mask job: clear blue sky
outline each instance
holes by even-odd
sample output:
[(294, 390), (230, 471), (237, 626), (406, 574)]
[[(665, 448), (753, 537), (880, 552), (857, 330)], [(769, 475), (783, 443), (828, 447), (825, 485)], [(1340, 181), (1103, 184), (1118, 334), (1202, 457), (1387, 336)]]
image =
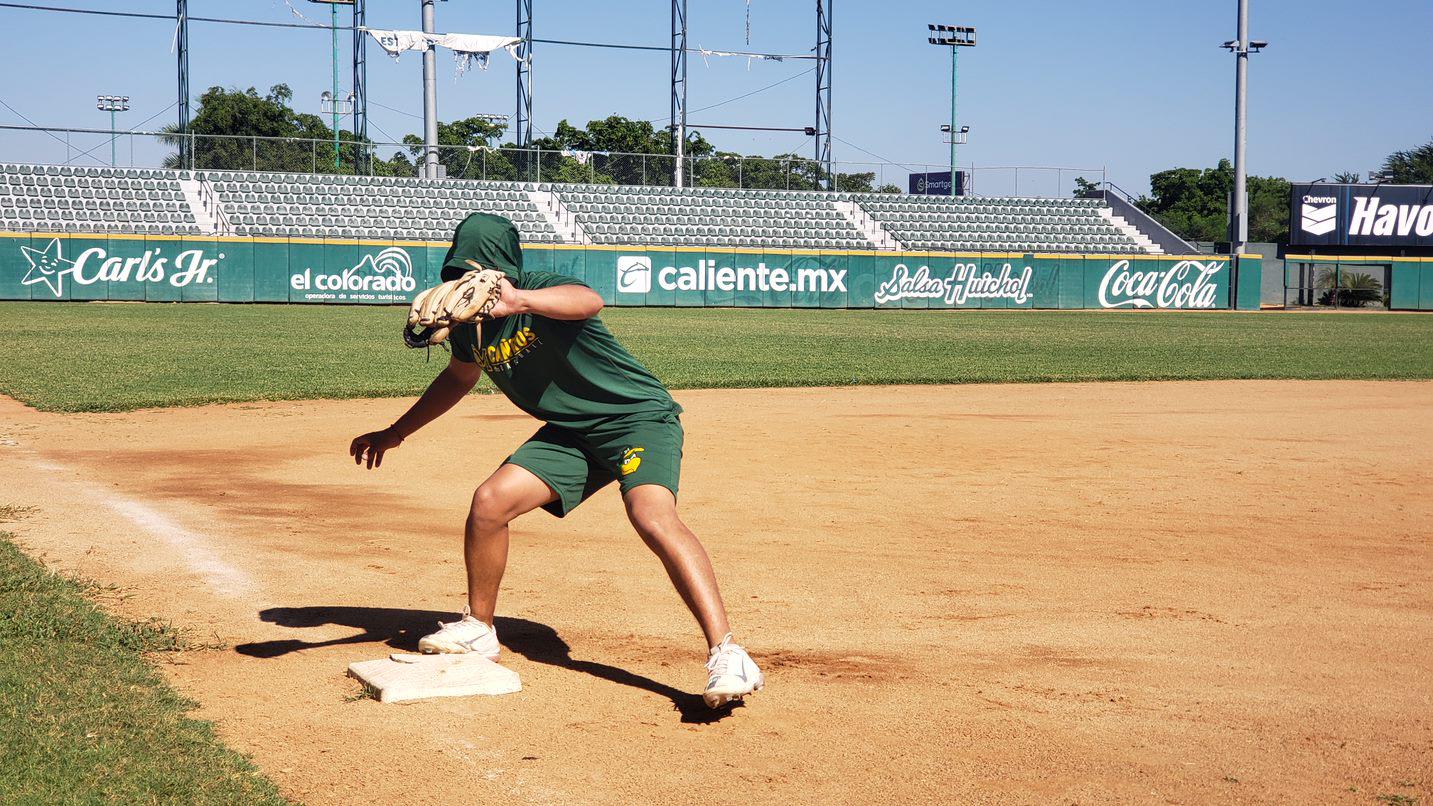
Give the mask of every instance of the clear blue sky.
[[(1110, 179), (1133, 192), (1144, 191), (1149, 173), (1173, 166), (1207, 166), (1232, 153), (1233, 58), (1217, 44), (1234, 36), (1235, 0), (974, 0), (964, 3), (835, 1), (835, 159), (942, 164), (949, 158), (937, 127), (949, 116), (949, 52), (926, 44), (926, 22), (977, 25), (980, 45), (961, 51), (959, 117), (973, 132), (959, 159), (962, 164), (1108, 166)], [(1433, 138), (1433, 88), (1426, 55), (1433, 24), (1433, 1), (1403, 0), (1354, 3), (1331, 0), (1252, 0), (1252, 35), (1273, 45), (1251, 59), (1250, 172), (1313, 180), (1341, 170), (1368, 172), (1388, 153)], [(0, 99), (42, 125), (102, 127), (109, 121), (93, 107), (96, 93), (129, 94), (134, 108), (120, 117), (120, 128), (133, 127), (173, 103), (175, 87), (171, 24), (0, 8), (7, 46), (0, 54)], [(535, 123), (549, 133), (562, 117), (578, 123), (614, 113), (666, 122), (668, 55), (539, 45), (535, 52)], [(191, 87), (196, 96), (210, 85), (265, 88), (281, 81), (293, 87), (295, 107), (317, 113), (319, 93), (330, 83), (329, 33), (191, 24)], [(535, 0), (536, 37), (664, 45), (668, 37), (669, 5), (663, 0), (594, 3), (569, 0)], [(421, 58), (412, 52), (396, 63), (370, 45), (369, 85), (374, 139), (421, 131)], [(444, 120), (480, 112), (513, 113), (514, 64), (497, 53), (489, 70), (455, 79), (449, 54), (439, 51), (439, 112)], [(810, 61), (756, 62), (691, 57), (689, 108), (708, 106), (810, 69)], [(814, 76), (808, 74), (746, 99), (690, 115), (693, 122), (785, 126), (812, 124)], [(814, 43), (814, 2), (751, 0), (751, 49), (806, 54)], [(690, 42), (710, 49), (744, 49), (745, 0), (695, 0), (690, 9)], [(512, 1), (452, 0), (438, 4), (439, 31), (509, 34), (514, 29)], [(799, 133), (708, 132), (719, 147), (748, 153), (812, 152), (811, 141)], [(190, 0), (191, 15), (294, 21), (282, 0)], [(34, 135), (0, 132), (0, 160), (63, 161), (64, 145)], [(420, 28), (418, 0), (368, 0), (371, 27)], [(172, 13), (170, 0), (42, 0), (52, 5)], [(1056, 180), (1026, 173), (1020, 191), (1053, 194)], [(309, 18), (327, 21), (328, 6), (290, 0)], [(1010, 192), (1011, 182), (992, 178), (982, 192)], [(348, 42), (344, 38), (341, 79), (348, 90)], [(0, 123), (20, 123), (16, 114), (0, 106)], [(172, 109), (143, 127), (173, 122)], [(904, 184), (904, 174), (889, 169), (885, 179)]]

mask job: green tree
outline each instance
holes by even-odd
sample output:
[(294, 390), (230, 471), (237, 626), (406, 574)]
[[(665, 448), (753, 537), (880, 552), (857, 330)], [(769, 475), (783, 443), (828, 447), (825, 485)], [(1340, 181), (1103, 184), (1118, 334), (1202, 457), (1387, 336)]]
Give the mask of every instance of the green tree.
[[(1176, 168), (1154, 174), (1150, 177), (1151, 193), (1138, 199), (1138, 206), (1185, 240), (1228, 241), (1229, 198), (1233, 187), (1233, 169), (1228, 159), (1222, 159), (1213, 169)], [(1287, 243), (1288, 238), (1289, 199), (1290, 183), (1283, 178), (1250, 176), (1247, 182), (1249, 201), (1249, 240), (1255, 242)]]
[(1332, 178), (1335, 183), (1356, 184), (1360, 182), (1360, 174), (1356, 172), (1339, 172), (1334, 174)]
[(838, 173), (836, 175), (836, 182), (837, 190), (844, 192), (861, 193), (868, 193), (875, 192), (874, 184), (875, 172), (852, 173)]
[[(301, 172), (334, 172), (333, 132), (318, 115), (297, 112), (289, 106), (293, 91), (285, 84), (276, 84), (262, 97), (253, 87), (243, 90), (211, 87), (199, 97), (198, 110), (189, 123), (193, 136), (193, 163), (196, 168)], [(340, 156), (347, 157), (341, 172), (351, 173), (354, 149), (351, 134), (341, 132)], [(177, 147), (181, 140), (176, 126), (165, 128), (164, 142)], [(164, 166), (170, 168), (182, 168), (178, 152), (165, 157)], [(287, 142), (271, 138), (298, 138), (318, 142)]]
[[(603, 119), (589, 121), (584, 128), (575, 127), (565, 119), (559, 122), (552, 136), (534, 140), (531, 146), (544, 152), (541, 159), (543, 180), (637, 185), (663, 185), (671, 183), (675, 165), (670, 134), (666, 129), (658, 129), (649, 121), (633, 120), (617, 114)], [(696, 130), (687, 133), (686, 152), (695, 184), (701, 184), (703, 172), (716, 153), (715, 147)], [(564, 156), (563, 152), (589, 152), (591, 156), (585, 165), (573, 156)]]
[(1317, 288), (1323, 291), (1319, 299), (1319, 305), (1336, 305), (1340, 307), (1366, 307), (1371, 303), (1377, 303), (1387, 307), (1388, 301), (1385, 296), (1382, 282), (1371, 274), (1364, 272), (1340, 271), (1333, 269), (1324, 269), (1319, 272), (1315, 281)]
[(1077, 198), (1099, 198), (1102, 194), (1099, 183), (1090, 181), (1083, 177), (1076, 177), (1073, 196)]
[(1411, 149), (1394, 152), (1385, 159), (1382, 169), (1387, 178), (1385, 181), (1398, 184), (1433, 184), (1433, 140), (1425, 144)]
[[(496, 150), (498, 141), (504, 130), (504, 126), (475, 117), (438, 124), (438, 159), (450, 178), (502, 180), (514, 180), (518, 178), (518, 170), (513, 161), (513, 155)], [(415, 175), (424, 155), (423, 139), (419, 135), (410, 134), (403, 137), (407, 153), (399, 152), (383, 164), (392, 175)], [(375, 160), (375, 170), (381, 161)]]
[(1288, 180), (1277, 177), (1248, 177), (1249, 208), (1249, 241), (1260, 243), (1287, 243), (1289, 239), (1290, 199), (1291, 185)]

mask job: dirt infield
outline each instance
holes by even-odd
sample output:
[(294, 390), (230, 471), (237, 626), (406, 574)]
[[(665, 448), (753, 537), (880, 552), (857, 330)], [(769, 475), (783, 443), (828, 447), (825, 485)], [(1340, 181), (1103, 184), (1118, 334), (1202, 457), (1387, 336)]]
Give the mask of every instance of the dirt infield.
[(682, 509), (712, 552), (740, 638), (767, 671), (768, 689), (721, 719), (701, 707), (703, 642), (658, 565), (626, 527), (615, 491), (606, 491), (563, 521), (538, 512), (517, 521), (498, 622), (507, 664), (521, 674), (525, 691), (509, 697), (392, 705), (357, 698), (345, 665), (405, 648), (461, 603), (460, 527), (471, 490), (535, 425), (498, 398), (472, 398), (365, 474), (345, 454), (351, 436), (392, 421), (406, 400), (240, 405), (108, 415), (46, 415), (0, 400), (0, 502), (39, 508), (10, 529), (49, 565), (127, 587), (126, 614), (163, 616), (229, 648), (186, 653), (165, 669), (234, 748), (251, 754), (290, 796), (312, 803), (445, 802), (1294, 801), (1372, 802), (1379, 795), (1429, 799), (1433, 785), (1433, 382), (1216, 382), (713, 391), (678, 394), (688, 411)]

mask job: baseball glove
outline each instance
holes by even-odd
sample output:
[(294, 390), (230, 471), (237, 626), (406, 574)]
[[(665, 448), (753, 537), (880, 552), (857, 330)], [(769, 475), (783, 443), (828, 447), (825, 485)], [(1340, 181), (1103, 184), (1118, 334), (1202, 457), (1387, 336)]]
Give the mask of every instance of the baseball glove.
[(442, 283), (419, 293), (414, 299), (403, 333), (404, 343), (411, 348), (427, 347), (443, 343), (448, 337), (453, 326), (484, 320), (501, 296), (500, 282), (505, 275), (501, 271), (485, 268), (469, 259), (468, 264), (475, 268), (458, 279)]

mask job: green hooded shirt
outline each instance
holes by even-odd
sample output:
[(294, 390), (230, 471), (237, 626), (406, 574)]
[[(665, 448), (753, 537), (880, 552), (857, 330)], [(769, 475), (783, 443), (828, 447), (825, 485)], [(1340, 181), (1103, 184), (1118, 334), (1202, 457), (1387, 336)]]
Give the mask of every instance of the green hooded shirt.
[[(597, 316), (581, 321), (557, 320), (534, 314), (521, 314), (455, 329), (451, 338), (453, 354), (459, 360), (479, 364), (500, 391), (522, 410), (543, 421), (579, 431), (590, 431), (623, 419), (649, 419), (682, 412), (662, 383), (620, 344)], [(464, 260), (504, 271), (516, 289), (531, 290), (563, 285), (584, 285), (576, 279), (555, 273), (524, 271), (518, 233), (508, 218), (476, 212), (459, 224), (443, 265), (443, 279), (453, 279), (472, 269)]]

